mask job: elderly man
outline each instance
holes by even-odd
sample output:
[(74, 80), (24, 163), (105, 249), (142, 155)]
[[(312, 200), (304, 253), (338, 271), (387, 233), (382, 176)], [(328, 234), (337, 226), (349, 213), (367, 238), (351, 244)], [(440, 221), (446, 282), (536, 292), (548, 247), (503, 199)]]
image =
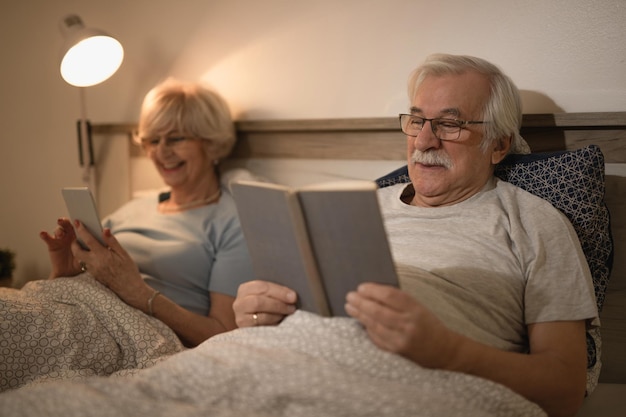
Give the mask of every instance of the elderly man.
[[(402, 128), (407, 137), (408, 170), (411, 182), (380, 189), (379, 196), (392, 251), (400, 273), (401, 289), (370, 283), (364, 284), (347, 296), (346, 311), (363, 325), (373, 343), (382, 349), (399, 354), (425, 367), (463, 372), (500, 383), (539, 405), (550, 415), (574, 415), (584, 397), (586, 364), (585, 327), (595, 325), (598, 316), (590, 274), (575, 233), (566, 218), (548, 203), (494, 176), (494, 167), (511, 151), (519, 152), (526, 145), (518, 132), (521, 121), (521, 105), (517, 88), (499, 69), (484, 60), (467, 56), (433, 55), (413, 73), (409, 83), (410, 113), (399, 116)], [(296, 293), (288, 288), (261, 281), (253, 281), (241, 285), (234, 307), (239, 327), (276, 324), (295, 311)]]

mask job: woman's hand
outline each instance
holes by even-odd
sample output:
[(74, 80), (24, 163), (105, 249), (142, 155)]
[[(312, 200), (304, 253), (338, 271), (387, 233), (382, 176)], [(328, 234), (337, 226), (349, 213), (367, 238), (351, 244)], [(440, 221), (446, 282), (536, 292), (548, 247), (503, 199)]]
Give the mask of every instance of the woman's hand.
[(247, 327), (259, 325), (274, 325), (282, 321), (284, 317), (293, 313), (296, 309), (295, 305), (297, 298), (295, 291), (280, 285), (265, 281), (257, 280), (244, 283), (239, 287), (236, 299), (233, 304), (233, 309), (235, 313), (235, 319), (238, 327)]
[(49, 278), (52, 279), (60, 277), (70, 277), (79, 274), (81, 270), (78, 260), (74, 258), (71, 247), (76, 238), (75, 232), (69, 219), (60, 217), (57, 221), (57, 226), (52, 236), (46, 231), (41, 231), (39, 235), (41, 239), (45, 242), (47, 246), (52, 270)]
[(80, 222), (75, 221), (76, 232), (82, 241), (88, 246), (90, 250), (85, 250), (76, 242), (72, 244), (72, 251), (74, 258), (84, 265), (86, 270), (97, 280), (112, 290), (124, 301), (128, 304), (143, 311), (146, 311), (146, 302), (154, 291), (144, 281), (140, 274), (137, 266), (130, 256), (119, 243), (108, 228), (104, 229), (102, 238), (106, 246), (101, 245)]

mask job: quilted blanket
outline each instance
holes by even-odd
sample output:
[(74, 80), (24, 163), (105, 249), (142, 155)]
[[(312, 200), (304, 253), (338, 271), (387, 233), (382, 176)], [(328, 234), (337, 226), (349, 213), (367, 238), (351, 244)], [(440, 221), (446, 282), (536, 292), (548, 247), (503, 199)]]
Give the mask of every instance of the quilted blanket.
[(348, 318), (325, 318), (299, 310), (278, 326), (240, 329), (213, 337), (196, 348), (173, 355), (150, 368), (127, 374), (39, 384), (0, 394), (0, 408), (5, 416), (29, 416), (38, 415), (70, 417), (75, 416), (260, 416), (444, 416), (448, 417), (495, 416), (546, 416), (540, 408), (503, 386), (483, 379), (463, 374), (425, 369), (399, 356), (382, 351), (374, 346), (358, 323)]
[(161, 322), (124, 303), (110, 290), (85, 273), (73, 278), (33, 281), (27, 284), (20, 290), (5, 288), (0, 289), (0, 391), (16, 388), (30, 383), (95, 375), (108, 375), (119, 371), (152, 366), (163, 357), (184, 349), (174, 332)]

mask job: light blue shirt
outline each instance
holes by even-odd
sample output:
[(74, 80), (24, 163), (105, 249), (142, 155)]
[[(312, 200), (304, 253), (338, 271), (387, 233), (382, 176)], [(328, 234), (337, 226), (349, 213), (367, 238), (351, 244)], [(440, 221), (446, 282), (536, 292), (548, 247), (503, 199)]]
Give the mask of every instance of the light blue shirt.
[(210, 309), (210, 291), (235, 296), (239, 285), (244, 282), (253, 279), (253, 271), (245, 240), (241, 230), (233, 198), (224, 186), (221, 197), (217, 203), (177, 213), (159, 213), (158, 208), (158, 193), (135, 199), (126, 204), (105, 219), (103, 225), (110, 228), (114, 235), (136, 263), (145, 280), (150, 286), (181, 306), (198, 314), (207, 315)]

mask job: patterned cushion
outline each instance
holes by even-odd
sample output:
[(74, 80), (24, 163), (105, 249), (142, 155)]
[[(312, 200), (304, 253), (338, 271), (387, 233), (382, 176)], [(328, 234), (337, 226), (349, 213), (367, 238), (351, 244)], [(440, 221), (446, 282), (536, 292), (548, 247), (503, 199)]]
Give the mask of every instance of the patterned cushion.
[[(496, 167), (496, 175), (502, 179), (520, 187), (531, 193), (547, 200), (566, 215), (572, 224), (578, 236), (592, 274), (598, 308), (601, 311), (613, 261), (613, 249), (609, 213), (604, 201), (604, 157), (598, 146), (591, 145), (578, 150), (520, 155), (509, 155)], [(593, 329), (587, 332), (588, 362), (588, 393), (595, 388), (600, 368), (600, 338), (598, 329)], [(410, 182), (406, 165), (376, 180), (380, 188), (398, 183)]]

